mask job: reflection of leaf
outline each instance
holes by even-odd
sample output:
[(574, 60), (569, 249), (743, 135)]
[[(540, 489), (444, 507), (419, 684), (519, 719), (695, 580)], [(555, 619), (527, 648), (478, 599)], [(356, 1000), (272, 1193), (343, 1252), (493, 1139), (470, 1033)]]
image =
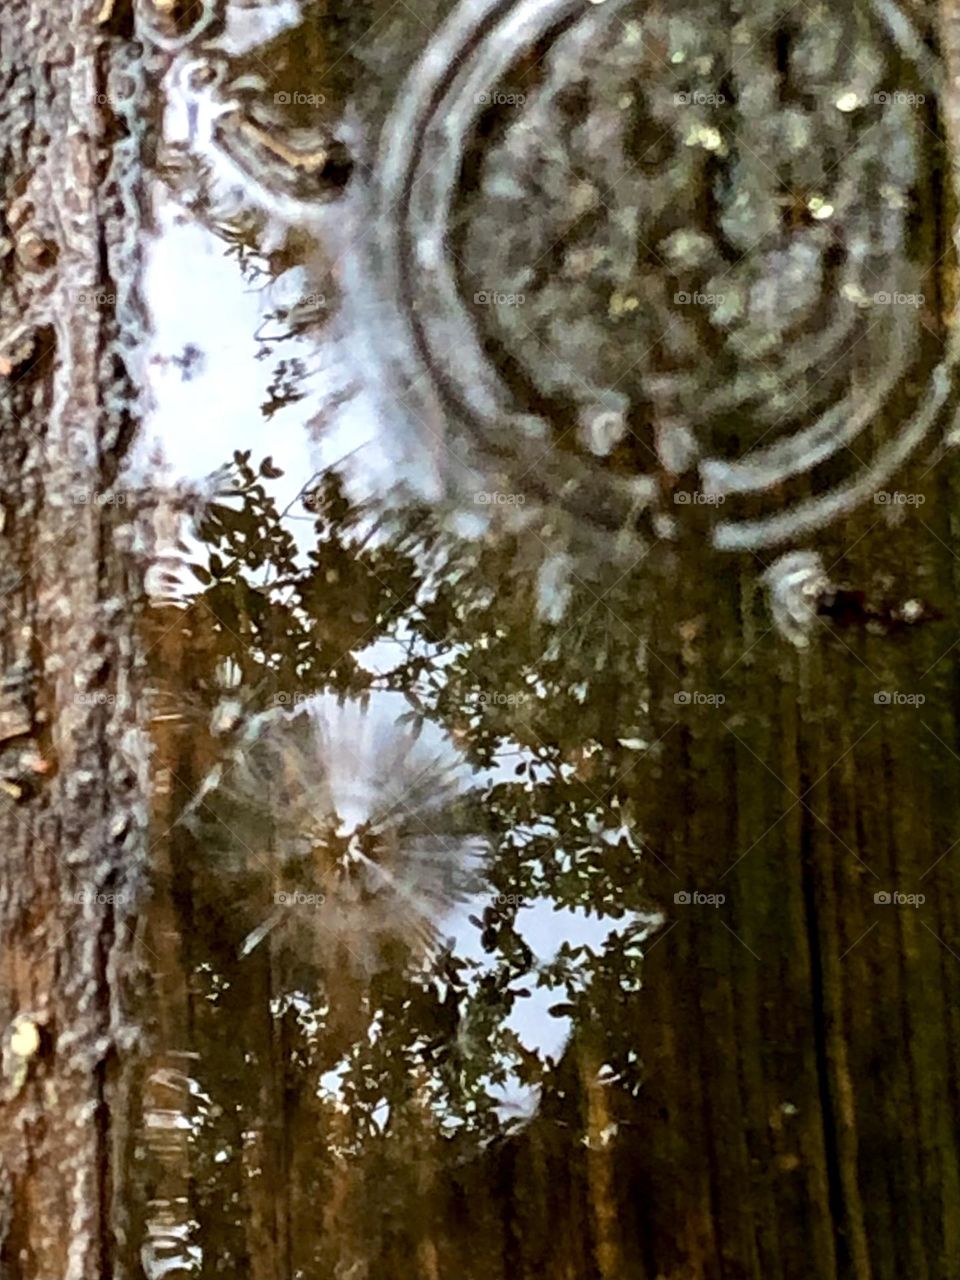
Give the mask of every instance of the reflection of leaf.
[(227, 630), (233, 633), (239, 632), (240, 628), (239, 614), (234, 599), (231, 587), (224, 584), (216, 584), (209, 592), (206, 598), (206, 602), (214, 616)]
[(281, 360), (277, 367), (272, 381), (267, 389), (268, 399), (260, 405), (261, 414), (269, 421), (279, 409), (302, 400), (306, 393), (298, 389), (298, 384), (306, 380), (307, 372), (304, 363), (300, 359), (294, 358), (290, 360)]
[(245, 508), (239, 511), (225, 505), (213, 503), (207, 509), (208, 518), (217, 522), (228, 530), (241, 531), (251, 526), (252, 522), (250, 513)]
[(550, 1007), (548, 1011), (549, 1015), (556, 1018), (568, 1018), (573, 1016), (576, 1011), (575, 1006), (569, 1003), (562, 1003), (562, 1002)]
[[(270, 490), (278, 469), (270, 456), (254, 467), (249, 450), (234, 456), (227, 499), (211, 503), (200, 521), (210, 567), (193, 566), (202, 608), (177, 632), (175, 687), (187, 671), (200, 689), (217, 689), (224, 660), (233, 661), (245, 678), (236, 696), (250, 718), (268, 705), (293, 707), (295, 698), (331, 691), (352, 700), (389, 687), (416, 705), (403, 717), (410, 739), (437, 719), (473, 765), (497, 764), (499, 771), (474, 802), (496, 851), (489, 880), (503, 895), (545, 899), (595, 917), (642, 906), (638, 854), (623, 837), (615, 845), (598, 834), (615, 825), (608, 804), (630, 805), (618, 734), (633, 748), (647, 728), (630, 701), (628, 719), (595, 695), (582, 652), (537, 620), (532, 604), (532, 576), (511, 569), (511, 548), (455, 537), (428, 511), (387, 514), (351, 502), (337, 471), (297, 478), (309, 495), (309, 521), (298, 502), (289, 509), (315, 541), (304, 554)], [(551, 1069), (511, 1031), (506, 1021), (532, 991), (548, 991), (553, 1019), (570, 1019), (575, 1033), (582, 1018), (611, 1008), (609, 993), (635, 974), (628, 933), (612, 934), (598, 953), (563, 942), (546, 958), (533, 954), (516, 908), (468, 905), (473, 952), (459, 955), (456, 943), (419, 982), (411, 982), (401, 966), (385, 970), (349, 1015), (330, 1011), (343, 994), (343, 973), (316, 976), (301, 949), (280, 947), (282, 932), (238, 966), (235, 953), (250, 923), (238, 924), (238, 903), (210, 868), (199, 873), (194, 912), (209, 911), (217, 924), (194, 941), (197, 959), (227, 985), (216, 988), (216, 1033), (229, 1029), (239, 1071), (217, 1099), (233, 1114), (237, 1079), (271, 1057), (251, 1025), (251, 969), (271, 957), (279, 992), (303, 992), (315, 1029), (309, 1038), (290, 1015), (291, 1074), (305, 1098), (318, 1098), (317, 1077), (343, 1063), (344, 1147), (361, 1156), (377, 1130), (370, 1117), (382, 1098), (401, 1124), (413, 1075), (422, 1081), (438, 1124), (457, 1116), (464, 1145), (504, 1130), (490, 1081), (550, 1083)], [(637, 663), (631, 631), (625, 627), (604, 651), (603, 681), (615, 688), (626, 688)], [(371, 644), (383, 640), (395, 647), (384, 676), (361, 667)], [(477, 694), (503, 690), (525, 691), (519, 704), (488, 699), (479, 712)], [(630, 618), (629, 580), (611, 605)], [(611, 1016), (606, 1031), (614, 1045), (625, 1020)], [(590, 777), (572, 771), (579, 759), (590, 759)], [(318, 1142), (330, 1136), (323, 1102)], [(304, 802), (317, 781), (303, 776)], [(203, 744), (198, 759), (225, 748)], [(275, 789), (284, 784), (279, 769), (268, 780)], [(321, 1142), (316, 1160), (330, 1158)]]

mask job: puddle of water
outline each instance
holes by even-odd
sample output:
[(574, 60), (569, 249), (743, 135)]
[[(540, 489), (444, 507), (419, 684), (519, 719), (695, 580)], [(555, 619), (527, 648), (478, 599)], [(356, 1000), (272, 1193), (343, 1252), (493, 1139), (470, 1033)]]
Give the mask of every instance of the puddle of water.
[[(460, 574), (450, 557), (484, 544), (486, 513), (441, 522), (447, 532), (413, 541), (419, 517), (384, 494), (429, 492), (430, 481), (385, 432), (371, 397), (355, 387), (346, 401), (335, 310), (321, 303), (306, 328), (291, 333), (290, 316), (316, 286), (303, 261), (255, 274), (222, 233), (158, 181), (155, 191), (156, 234), (148, 250), (145, 285), (153, 321), (144, 426), (130, 468), (130, 484), (150, 491), (151, 619), (148, 640), (154, 695), (159, 838), (169, 847), (157, 865), (159, 909), (152, 946), (164, 961), (157, 1055), (145, 1087), (143, 1156), (151, 1189), (141, 1256), (148, 1277), (206, 1274), (264, 1257), (250, 1230), (280, 1146), (313, 1154), (312, 1178), (331, 1177), (346, 1159), (362, 1171), (380, 1143), (398, 1170), (411, 1161), (403, 1133), (414, 1119), (441, 1165), (479, 1159), (492, 1141), (531, 1122), (572, 1039), (576, 999), (590, 999), (591, 969), (622, 952), (633, 988), (642, 939), (657, 927), (654, 914), (554, 896), (547, 867), (513, 882), (499, 864), (515, 840), (556, 851), (560, 829), (542, 820), (510, 833), (497, 798), (518, 791), (535, 810), (538, 787), (569, 775), (556, 748), (544, 772), (542, 747), (520, 721), (531, 692), (473, 688), (460, 711), (441, 713), (444, 682), (461, 679), (475, 642), (442, 640), (422, 616), (441, 607)], [(313, 1135), (272, 1114), (259, 1083), (267, 1075), (297, 1094)], [(296, 1217), (297, 1256), (326, 1257), (321, 1224)], [(616, 824), (585, 835), (598, 857), (621, 846)], [(272, 208), (262, 240), (268, 255), (284, 243), (286, 223)], [(204, 111), (189, 101), (177, 115), (195, 145)], [(343, 458), (343, 497), (321, 493), (330, 465)], [(275, 402), (280, 366), (288, 372), (289, 403)], [(628, 1064), (600, 1064), (613, 1089)], [(248, 456), (254, 479), (230, 465), (235, 451)], [(541, 585), (544, 602), (562, 587)], [(289, 1274), (320, 1274), (305, 1264)]]
[[(153, 713), (157, 867), (153, 922), (155, 1055), (143, 1085), (142, 1166), (149, 1193), (142, 1253), (145, 1274), (378, 1278), (397, 1247), (420, 1276), (439, 1277), (436, 1237), (457, 1237), (457, 1214), (418, 1215), (472, 1176), (496, 1199), (503, 1162), (561, 1136), (572, 1151), (611, 1152), (644, 1077), (633, 1041), (643, 954), (665, 921), (644, 897), (644, 789), (657, 784), (658, 743), (647, 696), (644, 607), (630, 573), (657, 546), (685, 539), (745, 546), (779, 541), (764, 510), (723, 525), (722, 503), (805, 475), (829, 455), (837, 406), (794, 447), (772, 447), (744, 469), (720, 447), (759, 384), (725, 376), (783, 302), (776, 280), (800, 272), (789, 323), (815, 312), (829, 254), (809, 208), (784, 225), (802, 241), (750, 258), (735, 192), (716, 218), (739, 263), (722, 319), (674, 313), (651, 261), (630, 275), (624, 241), (644, 200), (673, 277), (706, 287), (723, 267), (704, 231), (681, 226), (618, 130), (628, 109), (657, 129), (669, 182), (701, 190), (720, 145), (709, 130), (634, 97), (640, 19), (608, 27), (614, 2), (575, 22), (574, 4), (467, 4), (431, 6), (432, 26), (395, 15), (377, 37), (323, 5), (303, 8), (234, 5), (192, 45), (163, 47), (164, 144), (152, 191), (155, 231), (146, 251), (144, 288), (151, 318), (142, 430), (127, 470), (139, 547), (149, 565), (144, 640)], [(833, 197), (856, 232), (847, 268), (856, 277), (900, 231), (898, 192), (913, 174), (914, 128), (882, 165), (887, 203), (878, 223), (861, 220), (854, 182)], [(827, 582), (813, 553), (799, 551), (770, 579), (776, 624), (800, 646)], [(557, 137), (632, 174), (606, 223), (591, 185), (561, 172)], [(479, 112), (483, 78), (513, 76), (517, 50), (546, 39), (552, 51), (529, 68), (529, 97)], [(690, 358), (703, 349), (719, 389), (698, 439)], [(568, 93), (574, 66), (595, 77), (604, 58), (615, 93), (587, 108)], [(433, 50), (391, 112), (386, 105), (423, 42), (438, 28)], [(656, 34), (699, 50), (697, 27), (686, 9)], [(851, 124), (833, 124), (869, 173), (872, 150)], [(748, 221), (785, 216), (764, 187)], [(922, 342), (902, 346), (925, 376), (934, 360)], [(936, 393), (909, 431), (920, 436), (941, 405)], [(323, 76), (308, 59), (327, 36), (332, 44)], [(815, 488), (803, 530), (829, 513)], [(620, 630), (597, 620), (598, 583)], [(879, 75), (874, 36), (858, 76)], [(831, 312), (834, 337), (863, 317)], [(692, 668), (701, 618), (683, 636)], [(543, 283), (535, 268), (546, 257), (560, 284)], [(827, 58), (816, 32), (805, 56)]]

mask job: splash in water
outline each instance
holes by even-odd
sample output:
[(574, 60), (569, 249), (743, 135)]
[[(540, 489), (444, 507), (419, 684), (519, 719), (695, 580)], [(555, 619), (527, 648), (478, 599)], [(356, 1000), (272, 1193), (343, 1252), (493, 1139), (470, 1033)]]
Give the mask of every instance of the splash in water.
[(247, 954), (274, 930), (300, 948), (310, 947), (325, 965), (349, 963), (369, 975), (402, 952), (409, 959), (422, 962), (442, 944), (444, 919), (479, 888), (487, 840), (471, 829), (466, 802), (472, 773), (462, 753), (436, 725), (420, 723), (402, 694), (380, 692), (365, 703), (358, 700), (339, 702), (333, 694), (314, 697), (291, 709), (281, 706), (250, 718), (225, 759), (212, 770), (183, 819), (224, 873), (250, 883), (250, 908), (261, 915), (242, 946)]

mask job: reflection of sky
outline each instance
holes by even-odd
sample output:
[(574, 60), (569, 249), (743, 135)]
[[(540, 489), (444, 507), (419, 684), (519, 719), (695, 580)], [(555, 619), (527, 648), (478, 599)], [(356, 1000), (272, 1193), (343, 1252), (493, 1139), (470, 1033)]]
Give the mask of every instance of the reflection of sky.
[[(200, 483), (230, 459), (234, 450), (250, 449), (254, 465), (269, 454), (285, 474), (272, 487), (282, 509), (292, 500), (321, 464), (321, 457), (303, 424), (319, 409), (323, 380), (318, 372), (303, 387), (313, 394), (294, 404), (283, 406), (267, 421), (260, 412), (278, 359), (296, 357), (314, 365), (310, 344), (291, 339), (277, 345), (271, 358), (257, 361), (258, 343), (254, 336), (266, 313), (277, 306), (292, 285), (251, 287), (244, 283), (235, 261), (224, 256), (225, 243), (199, 224), (181, 219), (176, 206), (167, 201), (158, 212), (160, 233), (149, 247), (144, 286), (153, 324), (147, 373), (150, 408), (146, 416), (140, 454), (159, 441), (170, 480)], [(178, 356), (191, 343), (203, 353), (201, 366), (187, 378), (175, 364), (156, 362)]]
[[(293, 289), (293, 299), (307, 292), (302, 268), (263, 288), (247, 286), (234, 259), (225, 257), (226, 242), (181, 208), (158, 180), (152, 190), (156, 231), (147, 245), (143, 290), (153, 330), (147, 354), (148, 406), (137, 462), (143, 462), (152, 444), (160, 441), (171, 479), (200, 482), (230, 459), (233, 450), (251, 448), (253, 463), (270, 454), (286, 474), (275, 488), (282, 508), (292, 499), (316, 468), (303, 423), (316, 411), (319, 379), (307, 385), (314, 397), (279, 410), (268, 423), (259, 413), (278, 358), (298, 356), (311, 364), (309, 345), (292, 341), (278, 345), (276, 357), (256, 361), (258, 344), (254, 336), (263, 319)], [(190, 87), (201, 62), (189, 50), (175, 60), (165, 79), (164, 144), (212, 164), (220, 188), (225, 183), (242, 193), (243, 175), (237, 170), (223, 177), (223, 156), (212, 148), (212, 128), (218, 109), (207, 87)], [(227, 6), (227, 28), (215, 45), (234, 54), (254, 47), (301, 20), (297, 0), (270, 0), (253, 8)], [(204, 354), (201, 366), (186, 380), (175, 365), (156, 362), (177, 357), (190, 343)]]
[[(303, 273), (296, 271), (265, 289), (246, 286), (234, 261), (224, 256), (224, 243), (202, 226), (183, 219), (170, 201), (159, 212), (160, 233), (150, 248), (145, 285), (155, 328), (150, 354), (171, 358), (191, 343), (203, 352), (202, 365), (187, 379), (173, 363), (148, 365), (148, 390), (152, 405), (140, 444), (139, 465), (145, 467), (150, 449), (159, 440), (166, 470), (163, 480), (200, 482), (223, 465), (236, 449), (250, 449), (252, 464), (269, 454), (285, 476), (269, 483), (282, 510), (317, 470), (347, 453), (365, 438), (361, 415), (345, 415), (336, 438), (313, 440), (305, 424), (322, 404), (325, 385), (314, 344), (291, 339), (277, 345), (269, 360), (255, 360), (258, 344), (252, 336), (268, 310), (289, 300), (290, 291), (302, 289)], [(529, 901), (518, 910), (516, 927), (541, 965), (553, 960), (563, 942), (601, 952), (612, 931), (629, 926), (631, 919), (591, 916), (579, 907), (556, 910), (548, 898)], [(506, 1022), (526, 1047), (557, 1061), (571, 1032), (570, 1018), (550, 1016), (549, 1009), (564, 999), (563, 991), (537, 986), (532, 979), (524, 985), (531, 994), (517, 1000)], [(278, 359), (298, 355), (314, 372), (308, 383), (310, 397), (278, 410), (268, 423), (259, 412)], [(461, 906), (437, 925), (444, 936), (456, 939), (456, 953), (481, 965), (476, 982), (492, 961), (480, 946), (480, 932), (467, 916), (481, 917), (487, 897)], [(535, 1110), (539, 1092), (510, 1076), (505, 1084), (489, 1085), (504, 1119), (526, 1117)], [(396, 641), (385, 640), (370, 648), (361, 660), (372, 671), (390, 670), (405, 656)], [(513, 781), (517, 747), (507, 743), (505, 758), (483, 781)], [(314, 545), (313, 523), (309, 518), (288, 523), (302, 550)], [(347, 1063), (343, 1063), (324, 1077), (324, 1089), (337, 1096)], [(364, 467), (388, 461), (376, 447), (361, 454)], [(373, 474), (367, 478), (374, 490), (380, 481)]]
[[(301, 266), (263, 284), (246, 284), (224, 240), (189, 214), (158, 184), (155, 211), (156, 233), (147, 245), (144, 290), (153, 328), (147, 352), (144, 426), (130, 467), (134, 480), (175, 485), (184, 481), (203, 490), (205, 480), (231, 459), (234, 450), (250, 450), (254, 467), (268, 454), (284, 476), (267, 483), (282, 511), (318, 471), (350, 455), (353, 494), (385, 493), (396, 479), (401, 461), (387, 429), (377, 429), (361, 391), (340, 408), (322, 435), (309, 426), (343, 383), (344, 339), (285, 339), (272, 344), (267, 358), (256, 359), (260, 346), (255, 335), (269, 313), (317, 290)], [(612, 932), (628, 928), (637, 917), (601, 917), (574, 906), (556, 910), (552, 901), (540, 896), (519, 907), (515, 926), (541, 967), (553, 961), (563, 943), (602, 952)], [(536, 985), (535, 974), (522, 984), (531, 994), (517, 999), (506, 1023), (525, 1046), (557, 1061), (572, 1030), (569, 1017), (552, 1017), (548, 1009), (564, 1000), (564, 991)], [(455, 940), (455, 953), (476, 963), (475, 984), (493, 965), (469, 916), (481, 917), (489, 894), (455, 907), (437, 926), (443, 935)], [(302, 360), (308, 375), (296, 386), (305, 398), (278, 409), (268, 421), (260, 411), (280, 360)], [(170, 91), (167, 141), (189, 134), (195, 151), (206, 148), (203, 111)], [(505, 1119), (532, 1115), (539, 1093), (510, 1076), (505, 1084), (489, 1086)], [(387, 671), (404, 657), (395, 640), (385, 640), (369, 648), (362, 659), (369, 670)], [(477, 783), (513, 782), (518, 753), (515, 744), (504, 743), (505, 757)], [(315, 544), (313, 520), (295, 506), (288, 527), (303, 551)], [(324, 1090), (337, 1097), (347, 1066), (346, 1060), (324, 1076)], [(189, 374), (172, 362), (191, 346), (203, 354)], [(484, 523), (467, 516), (460, 535), (480, 534)], [(274, 14), (294, 14), (290, 4), (274, 6)], [(158, 450), (162, 461), (159, 477), (153, 463)], [(277, 322), (269, 321), (264, 332), (277, 333)]]
[[(611, 935), (634, 925), (641, 918), (631, 913), (618, 918), (589, 914), (583, 907), (559, 907), (546, 896), (524, 901), (517, 911), (515, 929), (533, 953), (537, 967), (552, 963), (564, 943), (572, 948), (585, 947), (598, 955), (602, 953)], [(524, 1047), (537, 1052), (541, 1059), (559, 1060), (572, 1028), (570, 1016), (553, 1016), (548, 1010), (565, 1001), (564, 991), (555, 987), (537, 986), (533, 978), (519, 983), (530, 994), (517, 998), (504, 1025), (516, 1033)], [(480, 917), (488, 899), (482, 899), (462, 908), (442, 925), (443, 931), (456, 940), (455, 954), (482, 963), (491, 959), (481, 947), (480, 934), (467, 918), (471, 914)], [(488, 1090), (498, 1103), (498, 1110), (504, 1120), (528, 1118), (536, 1109), (540, 1091), (536, 1087), (523, 1085), (512, 1073), (504, 1083), (489, 1083)], [(658, 923), (653, 916), (645, 919), (652, 932)]]
[(254, 48), (287, 29), (294, 27), (302, 20), (301, 7), (295, 0), (265, 0), (254, 6), (228, 4), (225, 8), (225, 30), (218, 44), (231, 52), (239, 53)]
[[(132, 481), (188, 482), (199, 487), (238, 450), (250, 450), (254, 466), (269, 455), (285, 474), (270, 485), (281, 511), (318, 471), (360, 450), (363, 468), (348, 467), (345, 473), (362, 494), (385, 491), (396, 477), (396, 454), (387, 431), (379, 431), (362, 393), (346, 401), (320, 435), (309, 424), (344, 386), (349, 352), (335, 342), (287, 337), (272, 343), (265, 357), (258, 360), (257, 330), (270, 337), (283, 332), (277, 321), (264, 321), (267, 313), (331, 291), (310, 277), (304, 266), (293, 266), (275, 279), (246, 284), (225, 239), (189, 212), (159, 179), (151, 190), (155, 231), (146, 244), (143, 291), (152, 329), (145, 354), (144, 424), (130, 468)], [(301, 205), (287, 209), (214, 146), (212, 129), (224, 106), (195, 73), (202, 63), (188, 52), (176, 60), (165, 78), (164, 145), (192, 170), (198, 159), (208, 171), (207, 185), (214, 205), (228, 214), (259, 210), (267, 219), (258, 240), (264, 252), (282, 247), (289, 224), (305, 216)], [(232, 53), (253, 47), (301, 20), (295, 0), (279, 0), (249, 9), (230, 8), (227, 30), (214, 45)], [(301, 400), (277, 409), (268, 421), (261, 412), (280, 361), (301, 360), (307, 375), (296, 383)], [(190, 346), (203, 355), (187, 378), (174, 362)], [(165, 465), (160, 477), (151, 463), (158, 443)], [(295, 521), (289, 529), (300, 540)]]
[[(204, 170), (208, 225), (158, 178), (152, 189), (154, 231), (145, 246), (143, 293), (151, 324), (144, 362), (143, 426), (127, 472), (130, 485), (184, 485), (209, 494), (208, 478), (230, 461), (235, 450), (250, 451), (253, 467), (269, 455), (284, 476), (265, 483), (282, 512), (319, 471), (339, 463), (350, 495), (356, 500), (393, 494), (399, 485), (423, 494), (434, 482), (432, 451), (401, 432), (363, 374), (369, 364), (363, 336), (343, 331), (344, 319), (335, 306), (335, 288), (320, 269), (294, 265), (275, 278), (246, 283), (225, 239), (214, 231), (217, 219), (255, 210), (265, 219), (257, 240), (264, 253), (283, 247), (290, 225), (307, 226), (335, 258), (333, 276), (353, 278), (356, 247), (370, 231), (362, 196), (348, 197), (332, 211), (280, 198), (237, 166), (214, 142), (213, 130), (229, 92), (203, 83), (200, 60), (187, 52), (175, 61), (164, 81), (163, 143), (193, 176), (185, 181), (196, 197), (197, 172)], [(246, 11), (230, 8), (230, 22), (213, 46), (232, 53), (252, 48), (301, 20), (296, 0), (276, 0)], [(266, 320), (267, 314), (321, 294), (327, 298), (326, 322), (304, 337), (278, 337), (265, 353), (255, 334), (282, 335), (282, 321)], [(262, 411), (281, 361), (295, 360), (305, 368), (295, 387), (302, 399), (275, 409), (268, 421)], [(313, 521), (299, 504), (294, 505), (286, 525), (302, 552), (313, 546)], [(486, 522), (468, 510), (455, 523), (460, 536), (480, 536)], [(201, 355), (187, 374), (175, 362), (190, 347)], [(189, 528), (183, 523), (179, 536), (191, 546)]]
[[(343, 374), (336, 369), (336, 347), (326, 351), (322, 342), (290, 337), (272, 344), (268, 358), (256, 359), (260, 345), (254, 335), (262, 324), (267, 334), (280, 332), (277, 321), (263, 321), (268, 313), (309, 293), (303, 268), (296, 266), (268, 284), (247, 285), (234, 259), (225, 256), (225, 242), (197, 221), (187, 218), (162, 188), (156, 189), (156, 235), (147, 246), (143, 286), (152, 327), (146, 350), (143, 424), (127, 469), (129, 484), (157, 489), (183, 487), (211, 495), (210, 477), (230, 462), (235, 450), (248, 451), (254, 469), (268, 455), (284, 475), (264, 482), (281, 512), (293, 503), (285, 524), (303, 554), (315, 546), (314, 519), (295, 498), (318, 472), (348, 457), (344, 472), (350, 493), (357, 499), (388, 491), (395, 468), (384, 433), (376, 431), (361, 395), (341, 406), (323, 434), (310, 430), (310, 422), (328, 403)], [(296, 388), (304, 398), (278, 408), (267, 421), (261, 411), (280, 360), (299, 359), (307, 372)], [(170, 536), (156, 550), (175, 566), (184, 559)], [(174, 361), (191, 345), (202, 355), (186, 374)], [(177, 535), (193, 553), (199, 549), (186, 518), (180, 520)], [(188, 571), (175, 570), (186, 591), (195, 585)]]

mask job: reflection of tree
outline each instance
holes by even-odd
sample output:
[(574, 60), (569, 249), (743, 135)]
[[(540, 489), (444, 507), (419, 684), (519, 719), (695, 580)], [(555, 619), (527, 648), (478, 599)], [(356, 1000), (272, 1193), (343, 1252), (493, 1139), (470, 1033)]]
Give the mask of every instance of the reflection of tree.
[[(335, 471), (316, 478), (287, 515), (279, 511), (269, 491), (277, 472), (268, 459), (255, 471), (248, 455), (236, 454), (232, 468), (233, 496), (211, 503), (198, 523), (205, 554), (191, 567), (200, 587), (188, 608), (161, 605), (150, 612), (159, 683), (192, 705), (181, 732), (161, 744), (159, 762), (171, 768), (180, 807), (226, 748), (204, 724), (242, 736), (215, 708), (226, 697), (243, 705), (241, 724), (280, 701), (329, 690), (353, 698), (391, 689), (407, 695), (411, 733), (422, 719), (439, 721), (485, 779), (473, 802), (495, 845), (488, 894), (472, 929), (483, 943), (471, 957), (445, 947), (423, 977), (396, 966), (363, 978), (344, 966), (324, 971), (313, 949), (275, 940), (239, 957), (254, 920), (202, 841), (180, 830), (172, 848), (172, 874), (191, 998), (192, 1048), (201, 1054), (196, 1073), (214, 1102), (195, 1131), (194, 1172), (205, 1244), (235, 1259), (252, 1247), (240, 1207), (268, 1180), (289, 1187), (285, 1211), (298, 1216), (297, 1197), (327, 1178), (345, 1157), (403, 1182), (412, 1144), (442, 1166), (472, 1160), (479, 1140), (502, 1132), (508, 1114), (498, 1106), (502, 1088), (528, 1092), (552, 1079), (549, 1062), (507, 1022), (540, 987), (551, 991), (552, 1011), (592, 1041), (596, 1069), (635, 1083), (635, 1066), (619, 1012), (637, 985), (642, 899), (629, 793), (617, 780), (630, 766), (633, 747), (617, 744), (617, 716), (597, 714), (576, 637), (537, 619), (533, 586), (518, 545), (461, 539), (424, 509), (386, 515), (350, 502)], [(612, 918), (606, 945), (597, 952), (562, 942), (543, 964), (518, 928), (518, 903), (535, 899)], [(636, 661), (631, 645), (594, 656), (594, 677), (609, 684), (613, 671)], [(575, 1128), (580, 1124), (567, 1081), (566, 1098), (542, 1107)], [(290, 520), (312, 521), (315, 543), (303, 552), (291, 534)], [(373, 643), (389, 657), (373, 671), (362, 660)], [(297, 1249), (320, 1248), (300, 1221)], [(239, 1209), (222, 1210), (233, 1193)]]

